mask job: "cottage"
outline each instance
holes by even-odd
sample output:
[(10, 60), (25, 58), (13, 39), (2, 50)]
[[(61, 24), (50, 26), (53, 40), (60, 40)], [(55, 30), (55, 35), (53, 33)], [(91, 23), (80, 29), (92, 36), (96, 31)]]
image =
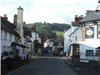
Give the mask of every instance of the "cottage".
[(27, 24), (24, 23), (24, 28), (23, 26), (24, 34), (24, 39), (26, 40), (24, 40), (26, 44), (25, 43), (26, 47), (26, 52), (29, 56), (29, 59), (31, 59), (31, 57), (34, 53), (34, 52), (33, 48), (34, 50), (32, 39), (31, 41), (32, 35), (31, 29), (27, 28), (29, 27), (25, 25)]
[(75, 44), (78, 44), (78, 42), (80, 38), (80, 31), (78, 30), (80, 30), (79, 26), (80, 26), (79, 22), (82, 18), (82, 16), (79, 16), (79, 18), (76, 14), (75, 18), (75, 22), (72, 22), (71, 28), (64, 33), (64, 53), (65, 51), (68, 56), (72, 56), (73, 54), (73, 50), (72, 52), (73, 48), (72, 46)]
[(80, 21), (81, 25), (81, 33), (84, 35), (81, 36), (81, 40), (79, 41), (80, 45), (80, 61), (85, 62), (96, 61), (100, 61), (99, 57), (100, 59), (99, 54), (99, 50), (96, 48), (100, 47), (100, 10), (92, 11), (94, 10), (90, 11), (92, 10), (88, 10), (86, 16)]
[(1, 52), (3, 57), (4, 52), (9, 52), (7, 53), (12, 52), (14, 51), (12, 50), (11, 47), (12, 42), (16, 42), (17, 44), (17, 40), (20, 39), (20, 35), (14, 30), (15, 28), (15, 26), (7, 20), (7, 16), (3, 16), (5, 17), (0, 17), (1, 19), (1, 43), (2, 41), (1, 46)]
[[(100, 49), (99, 50), (100, 44), (100, 25), (99, 27), (100, 23), (100, 12), (99, 10), (93, 11), (89, 11), (91, 10), (87, 11), (86, 16), (81, 18), (79, 17), (81, 19), (77, 20), (78, 21), (80, 22), (76, 22), (76, 19), (75, 22), (72, 23), (72, 27), (70, 27), (74, 30), (72, 31), (71, 31), (69, 35), (65, 36), (65, 38), (67, 38), (68, 43), (69, 41), (69, 45), (67, 45), (67, 46), (69, 50), (66, 51), (70, 53), (68, 53), (70, 57), (71, 56), (74, 57), (78, 57), (79, 60), (80, 58), (80, 62), (91, 63), (91, 61), (95, 61), (96, 62), (100, 61), (99, 51)], [(66, 42), (65, 40), (64, 42)]]

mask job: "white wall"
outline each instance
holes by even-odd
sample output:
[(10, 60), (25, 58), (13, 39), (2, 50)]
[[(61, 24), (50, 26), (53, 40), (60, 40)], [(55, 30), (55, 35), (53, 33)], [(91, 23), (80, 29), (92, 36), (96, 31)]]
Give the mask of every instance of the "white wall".
[(73, 34), (73, 38), (72, 43), (77, 43), (78, 44), (80, 40), (80, 35), (81, 37), (80, 32), (80, 28), (77, 27), (76, 29), (77, 29)]
[(26, 51), (30, 52), (32, 49), (32, 42), (27, 42), (27, 43), (28, 50)]
[(71, 28), (65, 32), (64, 35), (64, 52), (68, 52), (69, 46), (70, 45), (69, 42), (70, 44), (69, 38), (70, 40), (69, 35), (71, 34), (72, 30), (72, 28)]
[[(71, 29), (65, 32), (64, 37), (64, 51), (68, 51), (68, 46), (69, 48), (70, 44), (75, 43), (80, 44), (80, 59), (87, 59), (86, 54), (86, 50), (94, 50), (94, 54), (96, 51), (95, 52), (96, 48), (100, 46), (100, 39), (97, 38), (97, 25), (94, 25), (93, 22), (88, 22), (90, 23), (84, 23), (87, 25), (83, 28), (82, 26), (82, 30), (80, 26), (79, 28), (77, 27), (73, 27), (75, 26), (71, 27)], [(87, 38), (89, 39), (85, 38), (85, 28), (90, 27), (88, 26), (94, 27), (94, 38)], [(68, 35), (71, 34), (71, 35), (69, 38)], [(71, 39), (72, 42), (71, 43), (69, 39)], [(77, 39), (76, 41), (76, 37), (77, 35)], [(73, 30), (78, 29), (75, 31)], [(71, 30), (72, 28), (72, 32)], [(82, 31), (83, 29), (83, 33)], [(94, 61), (94, 58), (93, 59)]]
[[(0, 17), (0, 50), (1, 48), (1, 15)], [(1, 60), (1, 49), (0, 51), (0, 62)], [(0, 68), (1, 66), (1, 61), (0, 63)], [(0, 72), (1, 74), (1, 70)]]
[[(71, 26), (71, 28), (64, 33), (64, 52), (68, 52), (69, 48), (69, 46), (73, 43), (77, 43), (78, 42), (80, 37), (78, 36), (80, 36), (80, 32), (79, 31), (81, 30), (78, 29), (78, 30), (74, 32), (74, 30), (78, 28), (79, 27), (75, 26)], [(75, 38), (75, 37), (77, 36), (77, 42)], [(70, 35), (70, 36), (69, 37), (69, 35)]]
[[(15, 42), (15, 35), (12, 34), (3, 30), (1, 30), (1, 43), (2, 41), (1, 46), (1, 52), (5, 51), (9, 51), (8, 52), (12, 49), (10, 47), (12, 42)], [(5, 50), (4, 48), (5, 45)], [(6, 33), (6, 37), (5, 35)]]
[[(97, 38), (97, 25), (93, 25), (92, 27), (94, 27), (94, 38), (84, 39), (86, 40), (82, 41), (80, 39), (79, 43), (82, 44), (96, 48), (99, 46), (100, 46), (100, 39)], [(85, 28), (86, 28), (86, 27), (85, 26)]]
[(24, 40), (23, 29), (23, 10), (20, 6), (17, 10), (17, 25), (16, 29), (17, 31), (20, 35), (21, 39), (21, 43), (24, 44)]
[(16, 46), (16, 48), (19, 52), (19, 57), (22, 57), (23, 55), (23, 48), (19, 46)]
[(34, 43), (34, 40), (38, 40), (41, 44), (41, 40), (38, 33), (34, 32), (32, 32), (32, 40)]

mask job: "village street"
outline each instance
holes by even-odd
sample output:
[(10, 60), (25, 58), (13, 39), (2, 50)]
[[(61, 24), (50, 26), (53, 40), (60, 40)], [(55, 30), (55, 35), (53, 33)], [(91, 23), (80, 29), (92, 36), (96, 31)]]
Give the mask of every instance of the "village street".
[(82, 66), (78, 65), (78, 66), (73, 65), (70, 63), (70, 59), (68, 57), (66, 61), (67, 63), (64, 62), (64, 59), (67, 57), (60, 57), (56, 56), (58, 57), (50, 56), (33, 56), (32, 62), (30, 62), (30, 63), (23, 66), (5, 75), (96, 75), (94, 74), (99, 75), (100, 73), (100, 68), (90, 68), (87, 66)]
[(62, 0), (64, 1), (58, 0), (30, 0), (32, 1), (25, 0), (17, 1), (19, 0), (9, 1), (1, 0), (0, 4), (2, 8), (0, 12), (0, 32), (1, 34), (0, 39), (1, 59), (0, 57), (1, 62), (0, 64), (1, 70), (0, 74), (5, 75), (100, 75), (100, 0), (96, 1), (94, 0), (88, 1), (90, 0), (68, 0), (70, 1)]
[(34, 60), (30, 63), (12, 72), (6, 75), (76, 75), (74, 71), (66, 64), (59, 58), (61, 57), (39, 57), (41, 58), (32, 59)]

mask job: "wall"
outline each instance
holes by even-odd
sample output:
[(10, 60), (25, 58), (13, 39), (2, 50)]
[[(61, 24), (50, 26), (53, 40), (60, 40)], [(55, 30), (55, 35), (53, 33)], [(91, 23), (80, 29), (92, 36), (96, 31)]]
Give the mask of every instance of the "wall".
[[(0, 50), (1, 48), (1, 15), (0, 17)], [(0, 51), (0, 62), (1, 60), (1, 49)], [(0, 63), (0, 68), (1, 66), (1, 61)], [(1, 69), (0, 72), (1, 74)]]
[(19, 7), (17, 11), (17, 28), (16, 29), (17, 31), (20, 35), (21, 39), (21, 43), (24, 44), (24, 40), (23, 31), (23, 8)]
[(34, 40), (38, 40), (41, 44), (41, 40), (38, 33), (34, 32), (32, 32), (32, 40), (34, 43)]
[[(80, 59), (87, 59), (86, 52), (86, 50), (93, 50), (95, 54), (96, 50), (96, 48), (100, 46), (100, 39), (97, 38), (97, 25), (94, 25), (93, 22), (88, 22), (90, 23), (84, 23), (87, 25), (83, 28), (85, 28), (89, 27), (89, 25), (92, 27), (94, 27), (94, 38), (87, 38), (89, 39), (85, 38), (86, 39), (82, 40), (79, 41), (80, 45)], [(93, 58), (92, 55), (89, 59), (95, 60), (93, 59), (95, 59), (93, 55)]]
[[(1, 43), (2, 41), (1, 46), (1, 52), (5, 51), (9, 51), (8, 52), (12, 49), (10, 47), (12, 42), (15, 42), (15, 35), (11, 34), (10, 33), (3, 30), (1, 30)], [(5, 50), (4, 48), (5, 45)]]
[[(79, 39), (80, 39), (80, 28), (78, 28), (78, 26), (71, 26), (71, 28), (69, 30), (64, 33), (64, 52), (68, 52), (70, 45), (74, 43), (78, 43)], [(77, 36), (77, 40), (76, 40), (76, 36)], [(77, 29), (77, 30), (76, 29)], [(76, 30), (76, 31), (75, 30)]]
[(71, 28), (65, 32), (64, 35), (64, 52), (68, 52), (68, 50), (70, 45), (70, 41), (69, 38), (70, 40), (69, 36), (71, 33), (72, 32), (72, 28)]

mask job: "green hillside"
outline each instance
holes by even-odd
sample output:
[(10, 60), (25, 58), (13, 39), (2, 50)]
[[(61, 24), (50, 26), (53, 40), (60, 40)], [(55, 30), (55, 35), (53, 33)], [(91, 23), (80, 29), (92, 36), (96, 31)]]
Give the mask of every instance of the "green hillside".
[(68, 30), (70, 27), (70, 25), (69, 24), (65, 24), (53, 23), (49, 23), (43, 22), (45, 23), (37, 22), (39, 23), (34, 23), (33, 29), (35, 27), (36, 32), (40, 33), (40, 36), (45, 38), (46, 37), (51, 38), (55, 38), (59, 36), (59, 37), (63, 37), (63, 34), (64, 30)]

